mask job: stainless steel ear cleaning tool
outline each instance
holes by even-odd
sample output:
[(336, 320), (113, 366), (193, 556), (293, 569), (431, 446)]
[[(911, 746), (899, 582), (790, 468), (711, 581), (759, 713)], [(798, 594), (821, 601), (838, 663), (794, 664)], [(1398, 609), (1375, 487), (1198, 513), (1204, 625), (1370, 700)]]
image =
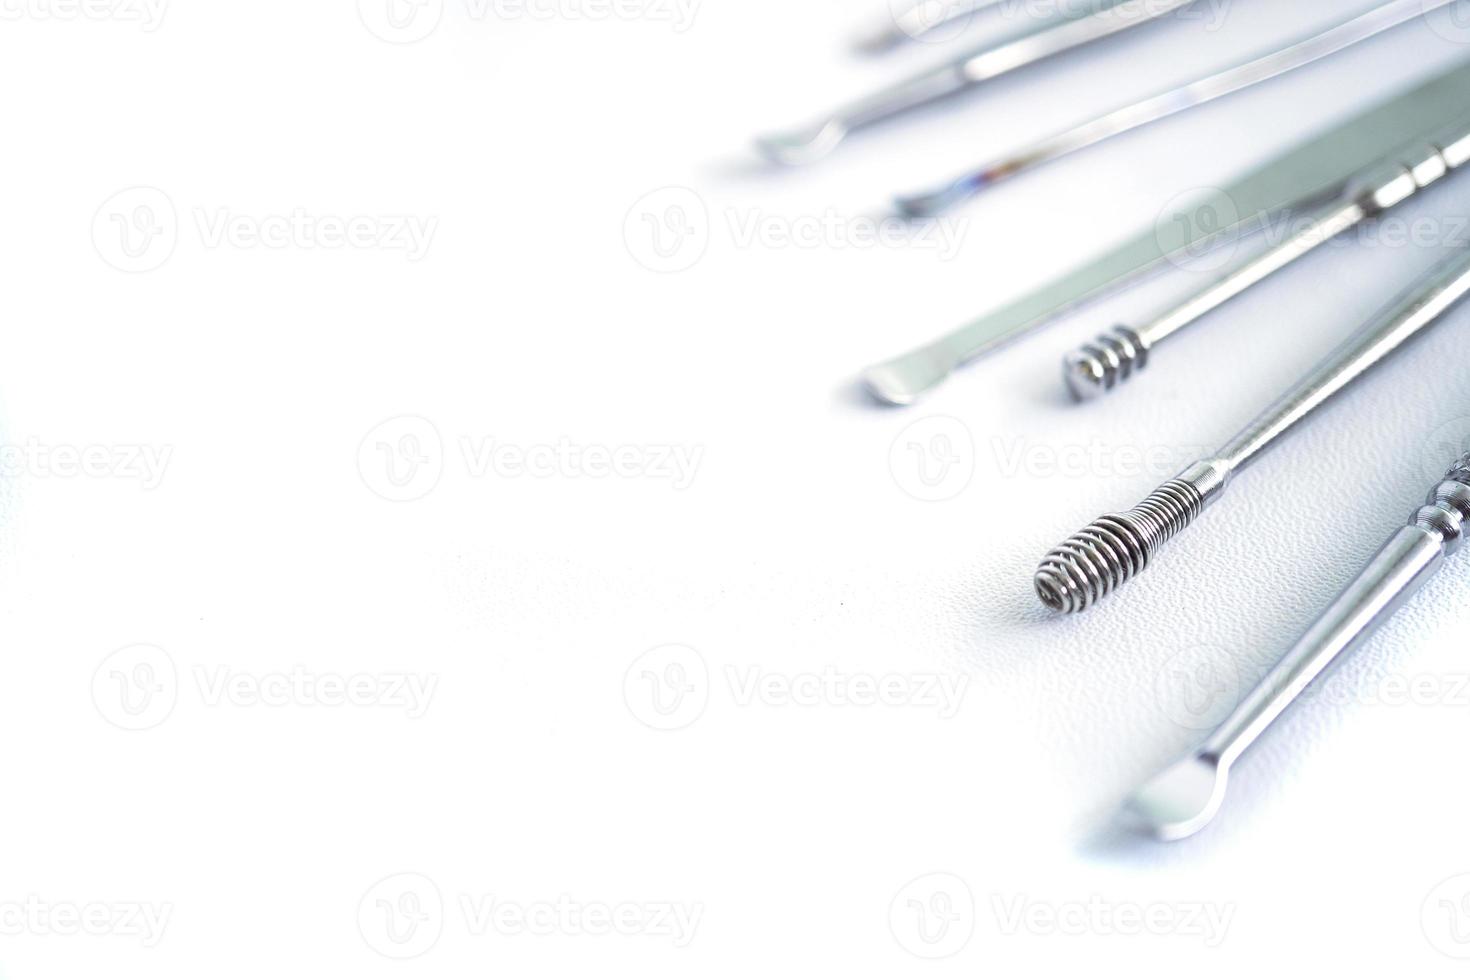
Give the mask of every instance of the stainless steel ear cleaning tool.
[(1104, 516), (1047, 554), (1033, 579), (1038, 596), (1047, 607), (1062, 614), (1082, 612), (1146, 569), (1161, 546), (1187, 527), (1223, 494), (1229, 482), (1324, 404), (1438, 320), (1470, 293), (1470, 247), (1462, 247), (1392, 304), (1251, 423), (1215, 455), (1192, 464), (1129, 512)]
[(1392, 617), (1462, 546), (1470, 511), (1470, 456), (1460, 458), (1405, 527), (1399, 530), (1202, 746), (1149, 781), (1129, 799), (1124, 808), (1125, 817), (1136, 828), (1168, 842), (1198, 833), (1215, 817), (1223, 801), (1231, 768), (1268, 728), (1336, 659), (1360, 646), (1376, 628)]
[(1470, 116), (1434, 140), (1403, 151), (1361, 176), (1342, 201), (1316, 214), (1305, 228), (1249, 260), (1202, 291), (1137, 328), (1119, 326), (1066, 356), (1063, 376), (1073, 397), (1080, 401), (1094, 399), (1116, 388), (1147, 367), (1157, 346), (1257, 284), (1345, 232), (1392, 209), (1470, 161)]
[(1007, 179), (1124, 133), (1270, 80), (1319, 61), (1458, 0), (1394, 0), (1278, 50), (1141, 101), (1120, 108), (991, 161), (939, 187), (897, 198), (898, 210), (912, 217), (929, 217), (958, 204)]
[(1304, 213), (1340, 199), (1356, 176), (1397, 149), (1431, 137), (1464, 116), (1470, 101), (1470, 60), (1465, 60), (1435, 77), (1351, 117), (1331, 123), (1306, 140), (1193, 203), (1197, 208), (1214, 207), (1218, 214), (1240, 216), (1223, 227), (1204, 228), (1197, 222), (1158, 222), (1152, 219), (1125, 239), (1079, 266), (1066, 269), (1039, 287), (999, 305), (961, 327), (905, 353), (868, 367), (860, 376), (861, 383), (879, 403), (908, 406), (944, 381), (959, 367), (1000, 350), (1083, 303), (1136, 281), (1171, 257), (1221, 239), (1247, 223), (1267, 221), (1285, 213)]
[(1163, 17), (1198, 0), (1117, 0), (1098, 12), (1054, 23), (1049, 20), (1020, 38), (983, 47), (960, 58), (840, 108), (808, 127), (759, 139), (756, 146), (774, 162), (792, 165), (809, 162), (827, 154), (845, 139), (849, 133), (954, 94), (1013, 71), (1078, 48)]

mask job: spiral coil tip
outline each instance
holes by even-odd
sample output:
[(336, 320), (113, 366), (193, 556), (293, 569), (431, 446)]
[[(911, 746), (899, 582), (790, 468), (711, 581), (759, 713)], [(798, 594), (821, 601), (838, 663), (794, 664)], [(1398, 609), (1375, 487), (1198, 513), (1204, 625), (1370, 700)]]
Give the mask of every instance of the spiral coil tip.
[(1075, 534), (1045, 556), (1034, 575), (1034, 588), (1044, 606), (1058, 613), (1070, 614), (1084, 611), (1143, 571), (1157, 548), (1191, 523), (1204, 507), (1206, 498), (1199, 487), (1185, 478), (1169, 481), (1127, 514), (1106, 515)]
[(1068, 355), (1064, 361), (1064, 379), (1074, 399), (1084, 401), (1095, 399), (1107, 393), (1146, 367), (1148, 358), (1148, 349), (1134, 330), (1120, 326)]

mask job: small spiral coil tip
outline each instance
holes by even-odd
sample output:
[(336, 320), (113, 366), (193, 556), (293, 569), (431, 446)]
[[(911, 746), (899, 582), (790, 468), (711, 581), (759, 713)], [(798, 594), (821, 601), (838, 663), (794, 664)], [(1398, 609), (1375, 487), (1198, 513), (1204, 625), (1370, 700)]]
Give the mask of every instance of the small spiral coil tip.
[(1100, 397), (1147, 367), (1149, 350), (1137, 333), (1128, 327), (1119, 326), (1070, 354), (1064, 359), (1064, 378), (1073, 397), (1080, 402)]
[(1037, 595), (1050, 610), (1067, 614), (1082, 612), (1143, 571), (1159, 547), (1194, 521), (1205, 506), (1205, 493), (1192, 481), (1183, 477), (1168, 481), (1136, 507), (1126, 513), (1104, 516), (1068, 539), (1044, 557), (1033, 579)]

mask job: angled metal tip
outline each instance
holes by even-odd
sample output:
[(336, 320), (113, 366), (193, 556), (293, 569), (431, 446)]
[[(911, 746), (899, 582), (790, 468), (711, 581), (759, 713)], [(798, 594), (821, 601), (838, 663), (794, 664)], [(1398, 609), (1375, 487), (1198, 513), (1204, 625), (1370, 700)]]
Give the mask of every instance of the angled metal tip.
[(961, 179), (943, 187), (913, 194), (896, 197), (895, 204), (901, 214), (909, 218), (925, 218), (934, 217), (974, 197), (978, 193), (980, 185), (969, 179)]
[(813, 162), (832, 152), (845, 138), (849, 129), (840, 119), (832, 119), (809, 127), (760, 137), (756, 141), (756, 146), (764, 156), (773, 162), (787, 166), (797, 166)]
[(953, 357), (936, 348), (926, 348), (869, 368), (861, 376), (862, 384), (871, 395), (881, 403), (896, 406), (908, 406), (914, 404), (922, 395), (942, 382), (957, 365)]
[(1125, 803), (1123, 813), (1124, 821), (1134, 829), (1163, 841), (1177, 841), (1196, 834), (1205, 828), (1219, 811), (1227, 786), (1227, 771), (1209, 756), (1196, 754), (1177, 762), (1149, 781)]

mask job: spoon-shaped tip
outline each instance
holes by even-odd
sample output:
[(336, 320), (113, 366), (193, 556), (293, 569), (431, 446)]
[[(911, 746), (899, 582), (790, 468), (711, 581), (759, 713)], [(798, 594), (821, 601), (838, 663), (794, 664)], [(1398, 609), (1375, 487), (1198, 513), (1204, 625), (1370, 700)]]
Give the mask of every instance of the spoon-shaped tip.
[(847, 127), (839, 120), (830, 120), (824, 123), (804, 129), (769, 135), (757, 139), (756, 144), (761, 153), (774, 162), (784, 165), (793, 166), (809, 163), (829, 154), (847, 136)]
[(895, 203), (900, 213), (907, 218), (927, 218), (936, 216), (975, 196), (978, 192), (981, 185), (972, 179), (962, 179), (937, 189), (896, 197)]
[(939, 349), (932, 347), (923, 349), (866, 369), (861, 378), (863, 386), (879, 402), (894, 406), (910, 406), (925, 393), (943, 381), (957, 365), (953, 357)]
[(1198, 833), (1214, 818), (1223, 800), (1227, 783), (1227, 772), (1212, 757), (1196, 754), (1176, 763), (1148, 782), (1129, 799), (1124, 807), (1124, 819), (1136, 829), (1166, 841), (1180, 840)]

